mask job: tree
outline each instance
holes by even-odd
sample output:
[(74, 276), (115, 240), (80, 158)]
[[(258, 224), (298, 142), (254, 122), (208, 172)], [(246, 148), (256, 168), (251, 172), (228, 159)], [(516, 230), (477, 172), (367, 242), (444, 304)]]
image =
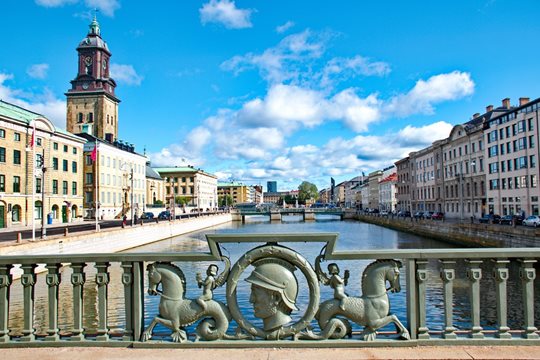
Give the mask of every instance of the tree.
[(317, 201), (318, 197), (318, 190), (315, 184), (305, 181), (304, 181), (298, 186), (299, 193), (298, 197), (299, 203), (305, 204), (306, 202), (307, 201), (312, 199)]
[(176, 196), (175, 199), (175, 203), (180, 205), (183, 206), (187, 205), (190, 201), (191, 200), (187, 197), (183, 196)]
[(219, 206), (232, 206), (233, 204), (233, 198), (231, 195), (227, 194), (226, 196), (218, 196), (218, 202)]
[(154, 205), (163, 205), (163, 201), (161, 200), (156, 200), (154, 203)]

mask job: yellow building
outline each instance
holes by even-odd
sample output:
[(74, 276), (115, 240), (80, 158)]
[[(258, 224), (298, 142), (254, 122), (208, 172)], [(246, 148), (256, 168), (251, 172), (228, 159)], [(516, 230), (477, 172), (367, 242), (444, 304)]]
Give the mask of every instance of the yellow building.
[(249, 191), (249, 186), (239, 183), (230, 182), (232, 183), (218, 183), (217, 188), (218, 193), (218, 197), (222, 197), (230, 195), (233, 200), (233, 204), (226, 204), (231, 205), (241, 203), (251, 202)]
[(165, 196), (169, 204), (177, 197), (184, 197), (187, 201), (187, 206), (204, 209), (203, 210), (217, 208), (217, 177), (200, 169), (188, 165), (183, 167), (173, 167), (153, 168), (165, 181)]
[[(44, 116), (0, 100), (0, 228), (22, 225), (32, 225), (32, 212), (37, 223), (40, 223), (44, 215), (48, 217), (47, 221), (52, 223), (69, 222), (82, 217), (83, 194), (82, 187), (83, 171), (81, 167), (85, 140), (57, 128)], [(29, 147), (31, 143), (34, 124), (36, 129), (33, 149)]]
[(151, 167), (149, 162), (147, 162), (146, 167), (146, 205), (154, 205), (160, 201), (164, 204), (166, 200), (165, 197), (165, 180), (155, 171)]

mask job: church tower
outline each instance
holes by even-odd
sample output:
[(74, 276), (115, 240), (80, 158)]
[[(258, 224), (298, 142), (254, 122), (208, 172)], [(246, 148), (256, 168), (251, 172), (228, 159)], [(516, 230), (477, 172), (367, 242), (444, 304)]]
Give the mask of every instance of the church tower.
[(120, 101), (115, 95), (116, 82), (110, 76), (110, 60), (111, 54), (105, 41), (101, 37), (100, 28), (95, 16), (87, 34), (77, 47), (78, 57), (78, 69), (77, 76), (71, 82), (72, 86), (65, 95), (67, 96), (67, 131), (75, 134), (86, 133), (109, 142), (114, 142), (118, 136), (118, 105)]

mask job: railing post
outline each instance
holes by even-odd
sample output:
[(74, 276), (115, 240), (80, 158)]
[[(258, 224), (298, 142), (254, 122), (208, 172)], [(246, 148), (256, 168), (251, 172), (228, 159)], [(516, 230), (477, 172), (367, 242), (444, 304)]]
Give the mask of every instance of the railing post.
[(133, 310), (132, 314), (133, 324), (133, 339), (136, 341), (140, 340), (143, 331), (144, 325), (144, 262), (133, 262), (133, 293), (132, 302)]
[(456, 339), (457, 337), (455, 333), (456, 328), (453, 325), (453, 282), (455, 278), (455, 271), (454, 266), (457, 261), (451, 260), (440, 260), (442, 264), (441, 275), (444, 284), (444, 288), (443, 292), (444, 298), (445, 330), (444, 328), (443, 338), (448, 339)]
[(126, 321), (124, 332), (123, 341), (130, 341), (134, 340), (133, 335), (133, 262), (122, 262), (121, 267), (123, 268), (122, 281), (124, 288), (125, 313)]
[(426, 260), (417, 260), (416, 263), (417, 267), (416, 274), (416, 279), (418, 282), (418, 323), (418, 339), (426, 340), (425, 339), (430, 339), (429, 330), (426, 323), (426, 284), (428, 276), (428, 271), (426, 268), (428, 261)]
[(470, 281), (470, 293), (471, 315), (471, 337), (474, 339), (483, 339), (484, 336), (482, 332), (483, 329), (480, 325), (480, 281), (482, 277), (482, 272), (480, 266), (480, 264), (484, 261), (480, 260), (467, 260), (469, 267), (467, 271), (467, 275)]
[(9, 309), (10, 291), (10, 287), (12, 283), (12, 276), (10, 272), (12, 265), (0, 265), (0, 343), (10, 342), (8, 323), (9, 319)]
[(537, 339), (540, 337), (536, 333), (537, 329), (534, 325), (534, 281), (536, 277), (536, 271), (534, 267), (536, 260), (528, 259), (521, 260), (520, 277), (522, 281), (523, 300), (524, 312), (524, 332), (521, 336), (527, 339)]
[(411, 339), (416, 339), (417, 335), (418, 303), (417, 299), (416, 280), (416, 263), (415, 259), (407, 259), (406, 272), (407, 306), (407, 317), (409, 326), (409, 330)]
[(50, 341), (58, 341), (60, 338), (58, 332), (59, 332), (58, 325), (58, 303), (59, 285), (61, 280), (61, 276), (59, 270), (62, 264), (55, 263), (53, 264), (47, 264), (48, 273), (46, 276), (46, 282), (48, 286), (48, 305), (49, 325), (49, 329), (47, 330), (48, 336), (45, 337), (45, 340)]
[(86, 278), (85, 274), (83, 270), (86, 265), (85, 263), (72, 263), (71, 266), (73, 270), (71, 277), (71, 282), (73, 286), (73, 311), (74, 327), (72, 331), (72, 336), (69, 338), (73, 341), (83, 341), (85, 340), (83, 324), (82, 325), (83, 311), (83, 293), (84, 285)]
[(497, 317), (498, 331), (495, 336), (501, 339), (509, 339), (512, 337), (508, 330), (510, 330), (507, 324), (507, 282), (509, 278), (509, 271), (506, 267), (510, 260), (502, 259), (493, 259), (495, 266), (493, 270), (493, 274), (496, 281), (497, 312)]
[(24, 326), (22, 331), (23, 335), (20, 339), (22, 341), (35, 341), (35, 329), (33, 328), (34, 308), (34, 295), (36, 276), (33, 270), (38, 266), (34, 264), (25, 264), (21, 266), (23, 273), (21, 276), (21, 284), (23, 285), (24, 305)]
[(98, 324), (96, 340), (99, 341), (108, 341), (109, 339), (107, 323), (108, 321), (107, 300), (108, 292), (108, 284), (110, 280), (107, 270), (110, 265), (110, 262), (96, 262), (95, 267), (97, 269), (97, 273), (95, 279), (97, 285), (98, 305)]

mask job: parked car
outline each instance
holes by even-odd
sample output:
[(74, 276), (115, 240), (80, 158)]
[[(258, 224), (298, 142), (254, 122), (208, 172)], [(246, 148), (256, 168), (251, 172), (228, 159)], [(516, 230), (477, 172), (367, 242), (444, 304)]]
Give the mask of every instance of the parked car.
[(499, 220), (499, 224), (504, 225), (512, 225), (512, 222), (514, 217), (511, 215), (503, 215)]
[(389, 215), (388, 211), (384, 210), (380, 212), (380, 215), (383, 216), (388, 216)]
[(423, 214), (423, 218), (426, 219), (431, 219), (433, 214), (435, 213), (431, 211), (425, 211)]
[(479, 221), (481, 223), (498, 223), (500, 218), (500, 215), (492, 214), (487, 214), (480, 218)]
[(171, 216), (171, 215), (170, 211), (166, 210), (167, 211), (163, 211), (158, 215), (158, 219), (162, 220), (166, 220), (170, 218)]
[(410, 211), (404, 210), (400, 210), (397, 215), (399, 216), (397, 217), (410, 217), (411, 215)]
[(423, 217), (423, 212), (419, 211), (417, 212), (415, 212), (413, 216), (414, 218), (418, 219)]
[(443, 220), (444, 218), (444, 213), (442, 212), (434, 212), (431, 217), (434, 220)]
[(536, 215), (532, 215), (523, 220), (523, 225), (528, 226), (539, 227), (540, 225), (540, 216)]
[(154, 213), (152, 212), (143, 212), (141, 215), (141, 219), (153, 219), (154, 217)]

